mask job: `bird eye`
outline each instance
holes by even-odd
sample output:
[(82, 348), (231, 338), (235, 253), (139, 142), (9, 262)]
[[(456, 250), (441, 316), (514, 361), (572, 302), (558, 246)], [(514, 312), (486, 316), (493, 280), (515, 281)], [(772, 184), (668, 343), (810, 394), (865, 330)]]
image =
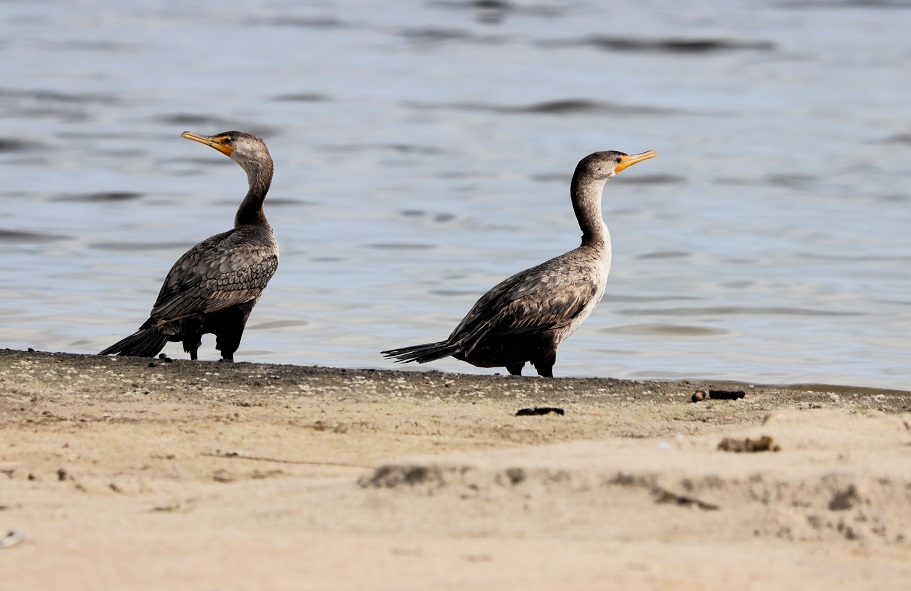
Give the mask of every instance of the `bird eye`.
[(622, 158), (621, 157), (617, 157), (615, 160), (618, 165), (622, 160)]

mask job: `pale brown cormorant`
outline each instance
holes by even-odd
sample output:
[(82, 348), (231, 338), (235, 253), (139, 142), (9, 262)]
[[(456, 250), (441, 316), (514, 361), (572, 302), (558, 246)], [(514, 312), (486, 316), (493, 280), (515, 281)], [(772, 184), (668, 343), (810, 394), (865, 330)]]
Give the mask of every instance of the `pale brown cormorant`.
[(157, 355), (168, 341), (182, 341), (184, 350), (196, 361), (202, 335), (207, 333), (216, 334), (216, 347), (221, 353), (223, 361), (233, 361), (233, 354), (238, 349), (247, 319), (277, 267), (279, 249), (263, 210), (263, 202), (269, 189), (273, 174), (273, 161), (265, 144), (259, 137), (243, 132), (230, 131), (206, 137), (184, 131), (182, 137), (208, 145), (228, 156), (240, 165), (248, 175), (249, 189), (237, 211), (233, 229), (213, 236), (196, 245), (180, 257), (169, 271), (148, 319), (138, 331), (99, 353), (149, 357)]
[(444, 341), (383, 351), (382, 354), (399, 362), (427, 362), (450, 356), (480, 367), (504, 367), (513, 375), (520, 375), (525, 362), (532, 363), (540, 376), (551, 377), (558, 346), (586, 319), (603, 296), (611, 261), (610, 235), (602, 217), (601, 206), (602, 191), (607, 181), (624, 168), (658, 155), (653, 151), (632, 155), (614, 151), (595, 152), (582, 159), (577, 166), (571, 184), (571, 201), (583, 236), (578, 248), (514, 275), (497, 285), (480, 298), (448, 338)]

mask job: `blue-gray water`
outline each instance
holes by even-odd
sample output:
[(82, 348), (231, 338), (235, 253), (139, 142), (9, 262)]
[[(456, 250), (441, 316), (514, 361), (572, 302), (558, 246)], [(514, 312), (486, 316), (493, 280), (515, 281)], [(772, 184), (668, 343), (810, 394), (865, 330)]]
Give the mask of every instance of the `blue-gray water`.
[[(122, 3), (6, 0), (0, 4), (0, 346), (94, 353), (136, 329), (147, 316), (168, 267), (188, 246), (229, 227), (247, 180), (236, 164), (207, 147), (179, 138), (184, 129), (206, 134), (238, 128), (263, 136), (277, 165), (266, 208), (282, 249), (281, 266), (251, 318), (237, 360), (390, 368), (378, 350), (444, 338), (480, 294), (507, 275), (575, 247), (580, 236), (568, 201), (568, 181), (578, 159), (595, 150), (658, 151), (659, 157), (623, 171), (605, 190), (605, 217), (613, 237), (614, 260), (605, 299), (583, 327), (560, 347), (556, 375), (730, 379), (769, 383), (812, 382), (908, 389), (911, 365), (911, 2), (706, 0), (697, 2), (511, 2), (504, 9), (474, 7), (472, 2), (305, 2), (295, 1)], [(447, 359), (431, 368), (491, 373)], [(217, 359), (213, 337), (205, 337), (201, 358)], [(183, 357), (178, 343), (164, 351)]]

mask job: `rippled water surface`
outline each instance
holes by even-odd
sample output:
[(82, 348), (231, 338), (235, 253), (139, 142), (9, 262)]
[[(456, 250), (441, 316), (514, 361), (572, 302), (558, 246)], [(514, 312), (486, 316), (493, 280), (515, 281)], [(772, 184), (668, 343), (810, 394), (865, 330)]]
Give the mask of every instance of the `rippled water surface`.
[[(768, 383), (811, 382), (911, 388), (911, 34), (911, 2), (720, 0), (634, 3), (572, 2), (417, 2), (224, 2), (97, 3), (12, 0), (0, 4), (0, 328), (0, 346), (94, 353), (136, 329), (147, 316), (168, 267), (188, 246), (229, 227), (247, 181), (238, 166), (211, 149), (179, 138), (183, 130), (209, 134), (236, 128), (263, 136), (277, 164), (266, 208), (283, 251), (279, 270), (252, 316), (237, 359), (389, 368), (379, 349), (443, 339), (480, 294), (504, 277), (578, 245), (579, 233), (568, 199), (568, 181), (578, 159), (595, 150), (658, 151), (660, 156), (624, 171), (605, 189), (605, 217), (613, 236), (614, 261), (606, 297), (587, 323), (560, 348), (556, 375), (731, 379)], [(491, 373), (447, 359), (432, 368)], [(201, 358), (217, 358), (213, 337), (205, 337)], [(166, 353), (183, 357), (179, 344), (169, 344)]]

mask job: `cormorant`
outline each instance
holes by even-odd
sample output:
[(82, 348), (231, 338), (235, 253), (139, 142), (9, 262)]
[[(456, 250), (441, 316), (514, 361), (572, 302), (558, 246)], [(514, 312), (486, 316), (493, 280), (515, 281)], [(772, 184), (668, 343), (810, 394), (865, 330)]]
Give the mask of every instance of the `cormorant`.
[(148, 319), (138, 331), (98, 353), (148, 357), (157, 355), (168, 341), (182, 341), (184, 350), (196, 361), (202, 334), (211, 333), (216, 335), (216, 347), (221, 353), (223, 361), (233, 361), (233, 354), (238, 349), (248, 317), (278, 265), (279, 249), (263, 210), (263, 204), (273, 176), (273, 162), (265, 143), (254, 135), (237, 131), (228, 131), (212, 136), (203, 136), (184, 131), (182, 137), (208, 145), (228, 156), (240, 165), (248, 175), (249, 189), (237, 211), (233, 229), (213, 236), (196, 245), (181, 256), (169, 271)]
[(611, 261), (610, 235), (602, 219), (601, 206), (602, 191), (608, 180), (627, 167), (658, 155), (653, 151), (632, 155), (614, 151), (592, 153), (578, 163), (571, 184), (571, 200), (582, 234), (581, 246), (573, 250), (509, 277), (482, 296), (445, 341), (382, 351), (383, 355), (396, 361), (424, 363), (450, 356), (480, 367), (504, 367), (513, 375), (520, 375), (525, 362), (532, 363), (540, 376), (551, 377), (558, 346), (586, 319), (603, 296)]

